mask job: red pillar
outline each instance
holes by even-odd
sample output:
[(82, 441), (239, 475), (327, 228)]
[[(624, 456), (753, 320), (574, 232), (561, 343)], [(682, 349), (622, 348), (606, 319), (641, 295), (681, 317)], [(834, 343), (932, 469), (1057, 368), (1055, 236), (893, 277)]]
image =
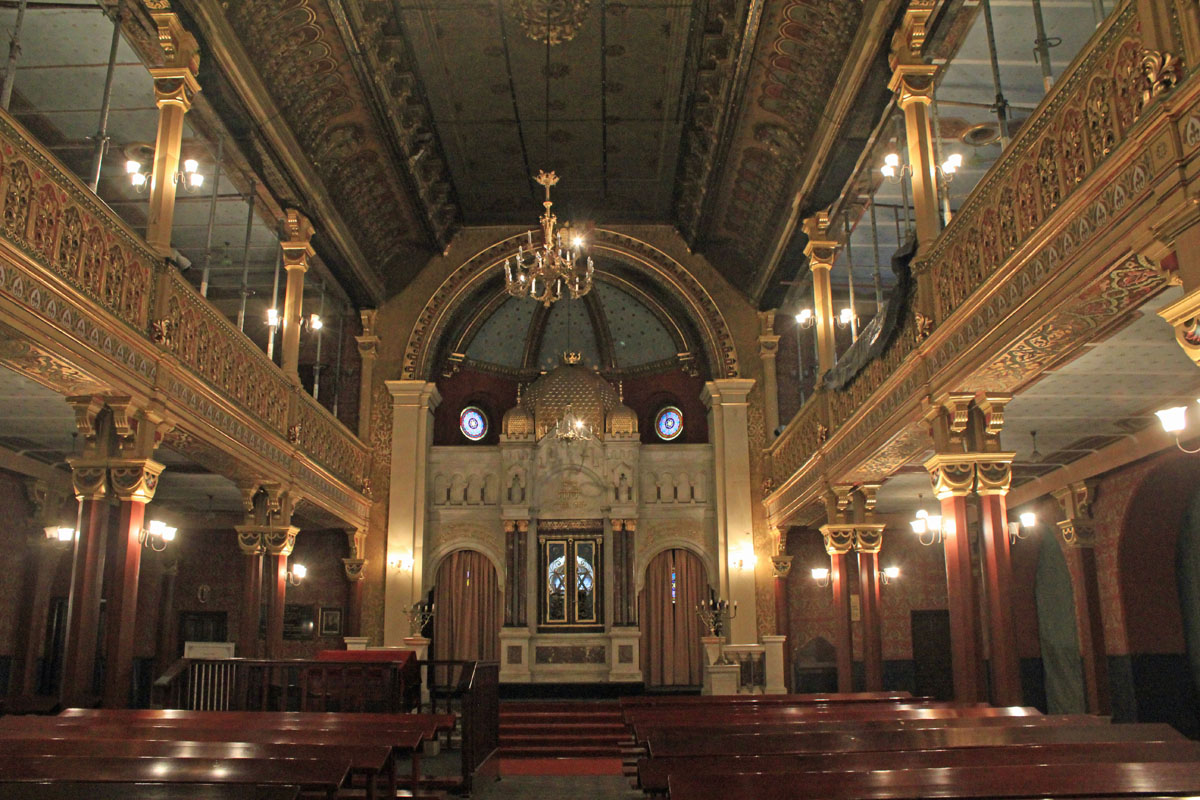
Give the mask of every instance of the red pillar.
[[(1007, 527), (1007, 513), (1005, 495), (998, 490), (994, 493), (984, 487), (982, 477), (979, 492), (979, 505), (981, 521), (983, 576), (986, 583), (987, 612), (990, 648), (990, 673), (993, 704), (1004, 706), (1021, 705), (1023, 696), (1021, 686), (1012, 615), (1012, 575), (1010, 545)], [(1004, 480), (1004, 493), (1009, 481)], [(982, 464), (979, 473), (984, 474)]]
[(263, 553), (260, 545), (255, 544), (248, 549), (243, 543), (243, 597), (237, 644), (237, 656), (243, 658), (254, 658), (258, 656), (259, 620), (261, 612), (263, 575)]
[(853, 680), (852, 665), (853, 661), (850, 600), (851, 588), (849, 577), (849, 561), (847, 552), (830, 553), (831, 561), (830, 582), (833, 594), (835, 619), (836, 624), (835, 639), (838, 692), (853, 692)]
[(965, 494), (945, 495), (941, 500), (947, 580), (947, 594), (951, 631), (952, 666), (955, 700), (962, 703), (978, 703), (982, 697), (980, 677), (981, 669), (975, 587), (971, 563), (971, 551), (968, 532)]
[[(788, 555), (778, 555), (771, 558), (774, 571), (775, 624), (775, 635), (790, 637), (790, 613), (788, 601), (788, 580), (792, 566), (793, 557)], [(785, 684), (790, 692), (792, 683), (791, 666), (791, 648), (785, 641), (784, 654), (784, 668)]]
[(106, 660), (103, 701), (106, 708), (120, 708), (128, 706), (131, 696), (138, 585), (142, 545), (139, 539), (144, 523), (145, 502), (140, 499), (121, 499), (119, 508), (114, 551), (111, 556), (119, 560), (112, 565), (113, 585), (108, 593), (106, 617)]
[(865, 691), (883, 691), (882, 626), (880, 604), (879, 561), (878, 550), (866, 551), (859, 550), (858, 555), (858, 568), (861, 602), (861, 618), (863, 629), (864, 686)]
[(346, 576), (349, 582), (347, 611), (344, 629), (344, 636), (361, 637), (362, 607), (364, 580), (363, 569), (366, 563), (364, 559), (352, 558), (343, 559)]
[(37, 665), (42, 653), (53, 578), (64, 552), (64, 546), (56, 541), (40, 539), (30, 544), (30, 554), (23, 600), (23, 606), (13, 640), (18, 652), (13, 661), (14, 670), (11, 684), (17, 695), (32, 695), (36, 691), (38, 674)]
[(282, 637), (287, 584), (287, 560), (291, 549), (286, 553), (272, 554), (267, 557), (268, 568), (269, 606), (265, 658), (270, 659), (282, 658)]
[(79, 534), (74, 547), (68, 611), (68, 625), (65, 640), (63, 672), (59, 696), (68, 704), (77, 704), (94, 695), (94, 677), (102, 582), (104, 570), (109, 509), (106, 491), (107, 470), (102, 467), (90, 468), (73, 467), (77, 495), (80, 500), (80, 515)]
[[(1089, 713), (1105, 715), (1111, 713), (1110, 687), (1105, 639), (1101, 610), (1095, 554), (1090, 535), (1086, 537), (1071, 535), (1069, 541), (1065, 542), (1064, 551), (1072, 577), (1072, 585), (1076, 614), (1077, 633), (1084, 674), (1086, 708)], [(1060, 523), (1060, 530), (1071, 521)], [(1068, 536), (1064, 530), (1064, 540)]]
[(176, 661), (178, 649), (177, 633), (178, 627), (175, 617), (174, 603), (178, 566), (178, 559), (172, 552), (164, 562), (158, 620), (158, 634), (156, 645), (155, 674), (162, 675)]

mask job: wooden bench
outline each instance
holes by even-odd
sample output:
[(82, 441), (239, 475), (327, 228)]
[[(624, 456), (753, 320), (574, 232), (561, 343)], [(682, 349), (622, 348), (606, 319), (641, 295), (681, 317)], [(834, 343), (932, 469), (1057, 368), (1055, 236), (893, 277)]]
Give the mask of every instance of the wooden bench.
[(15, 783), (3, 784), (4, 800), (298, 800), (299, 786), (271, 786), (192, 784), (105, 783), (83, 782), (55, 782), (51, 783)]
[(833, 800), (916, 800), (922, 798), (1037, 798), (1058, 797), (1193, 796), (1200, 793), (1200, 770), (1195, 762), (1169, 763), (1135, 763), (1057, 764), (1024, 765), (1012, 770), (992, 767), (958, 767), (847, 772), (807, 772), (713, 775), (672, 775), (669, 781), (670, 800), (728, 800), (737, 796), (759, 800), (794, 800), (806, 797)]
[(25, 783), (146, 783), (169, 784), (192, 783), (220, 785), (297, 786), (302, 790), (323, 792), (330, 798), (336, 797), (349, 772), (349, 762), (305, 759), (215, 759), (133, 758), (93, 758), (78, 756), (50, 756), (16, 757), (0, 754), (0, 784)]
[(742, 756), (715, 758), (708, 756), (642, 759), (638, 765), (639, 784), (644, 791), (651, 793), (666, 793), (671, 775), (750, 773), (839, 772), (969, 766), (1007, 767), (1036, 764), (1062, 764), (1189, 761), (1200, 762), (1200, 743), (1180, 740), (1150, 742), (1134, 741), (1042, 744), (879, 751), (831, 752)]

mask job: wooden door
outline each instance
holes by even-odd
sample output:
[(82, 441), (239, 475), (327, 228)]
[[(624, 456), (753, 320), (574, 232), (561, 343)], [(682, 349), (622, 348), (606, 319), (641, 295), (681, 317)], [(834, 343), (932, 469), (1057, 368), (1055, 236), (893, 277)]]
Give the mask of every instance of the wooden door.
[(914, 610), (910, 613), (914, 663), (914, 687), (916, 695), (949, 701), (954, 699), (953, 679), (951, 659), (951, 640), (949, 611), (945, 609), (930, 610)]

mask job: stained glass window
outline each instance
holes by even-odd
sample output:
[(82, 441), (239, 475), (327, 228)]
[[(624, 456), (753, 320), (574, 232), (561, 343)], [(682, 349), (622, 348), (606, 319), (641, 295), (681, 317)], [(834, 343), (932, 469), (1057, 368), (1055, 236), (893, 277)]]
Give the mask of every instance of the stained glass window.
[(666, 406), (659, 411), (655, 420), (655, 432), (662, 441), (670, 441), (676, 439), (683, 431), (683, 414), (676, 406)]
[(476, 406), (467, 406), (461, 411), (459, 424), (462, 435), (472, 441), (478, 441), (484, 438), (488, 429), (488, 421), (484, 412)]

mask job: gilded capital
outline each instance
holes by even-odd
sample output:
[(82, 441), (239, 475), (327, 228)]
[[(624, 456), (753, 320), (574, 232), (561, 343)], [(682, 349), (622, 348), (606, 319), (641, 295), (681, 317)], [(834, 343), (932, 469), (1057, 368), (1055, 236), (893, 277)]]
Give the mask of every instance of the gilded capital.
[(154, 88), (157, 106), (176, 105), (182, 106), (185, 112), (190, 109), (193, 97), (201, 90), (197, 79), (200, 57), (198, 44), (194, 36), (183, 27), (177, 15), (169, 10), (150, 13), (157, 28), (158, 40), (164, 56), (164, 64), (147, 69), (154, 80)]
[(77, 499), (81, 501), (102, 499), (108, 496), (108, 471), (106, 462), (90, 462), (84, 459), (68, 459), (72, 472), (73, 489)]
[(831, 556), (846, 554), (853, 549), (855, 541), (855, 525), (828, 524), (819, 528), (824, 540), (825, 551)]
[(888, 88), (898, 95), (897, 102), (902, 109), (915, 103), (932, 104), (935, 84), (935, 79), (938, 67), (931, 64), (903, 64), (895, 67)]
[(297, 209), (287, 208), (280, 224), (280, 234), (283, 262), (286, 269), (299, 269), (306, 272), (308, 266), (308, 260), (315, 252), (311, 244), (314, 229), (309, 219)]
[(855, 526), (854, 533), (854, 549), (861, 553), (876, 554), (880, 552), (885, 524), (860, 524)]
[(935, 495), (940, 501), (952, 497), (967, 497), (974, 488), (976, 471), (974, 462), (962, 454), (940, 454), (932, 457), (924, 465), (930, 475)]
[(109, 462), (109, 474), (114, 493), (122, 501), (148, 503), (153, 499), (164, 465), (151, 459), (114, 459)]
[(372, 335), (355, 336), (360, 357), (365, 360), (373, 360), (377, 357), (378, 351), (379, 337)]
[(771, 558), (775, 578), (780, 579), (786, 578), (790, 573), (793, 561), (793, 556), (787, 555), (776, 555)]
[(1091, 548), (1095, 546), (1095, 535), (1094, 522), (1090, 519), (1075, 517), (1058, 522), (1057, 526), (1063, 541), (1067, 546), (1077, 548)]
[(343, 558), (342, 560), (346, 576), (349, 581), (354, 582), (362, 581), (365, 577), (364, 572), (364, 568), (367, 562), (364, 558)]
[(803, 222), (803, 229), (808, 239), (804, 251), (809, 260), (810, 269), (831, 269), (836, 257), (839, 244), (830, 233), (830, 219), (827, 212), (822, 211), (812, 217), (806, 218)]
[(1011, 466), (1015, 453), (990, 453), (975, 455), (976, 473), (976, 493), (982, 496), (997, 495), (1006, 495), (1010, 489), (1012, 475)]
[(248, 525), (234, 526), (238, 536), (238, 544), (239, 548), (243, 554), (250, 556), (262, 555), (265, 551), (262, 539), (262, 530), (261, 526)]
[(263, 547), (268, 555), (282, 556), (286, 557), (291, 555), (299, 529), (294, 526), (282, 527), (266, 526), (260, 529), (262, 538)]

